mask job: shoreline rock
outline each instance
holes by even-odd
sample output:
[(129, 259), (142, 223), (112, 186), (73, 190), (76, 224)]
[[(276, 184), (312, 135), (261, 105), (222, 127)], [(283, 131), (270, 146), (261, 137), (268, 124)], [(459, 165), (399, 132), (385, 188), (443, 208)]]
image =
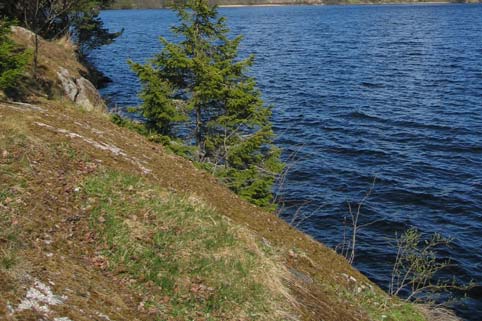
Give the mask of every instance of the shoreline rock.
[(96, 88), (90, 81), (83, 77), (76, 78), (72, 76), (68, 70), (62, 67), (61, 67), (57, 73), (58, 79), (66, 97), (67, 97), (73, 102), (82, 108), (87, 111), (99, 111), (103, 112), (106, 111), (106, 105)]

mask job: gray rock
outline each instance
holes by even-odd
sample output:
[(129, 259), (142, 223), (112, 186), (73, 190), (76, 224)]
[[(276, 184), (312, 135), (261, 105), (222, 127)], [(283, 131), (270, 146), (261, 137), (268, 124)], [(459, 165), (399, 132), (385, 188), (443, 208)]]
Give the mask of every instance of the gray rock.
[(93, 84), (88, 80), (82, 77), (77, 78), (77, 79), (72, 76), (68, 70), (64, 68), (60, 68), (57, 74), (61, 86), (66, 96), (73, 102), (84, 109), (88, 111), (105, 111), (106, 106), (102, 98), (97, 90)]
[(75, 101), (76, 103), (88, 111), (93, 111), (95, 110), (100, 111), (104, 111), (106, 108), (104, 101), (95, 87), (90, 81), (82, 77), (81, 77), (76, 80), (77, 87), (79, 92)]
[(57, 73), (57, 75), (63, 90), (65, 94), (71, 101), (75, 102), (79, 91), (77, 87), (77, 85), (73, 78), (71, 76), (68, 70), (64, 68), (60, 68), (60, 69)]
[(303, 283), (308, 284), (313, 284), (313, 280), (311, 277), (304, 273), (292, 268), (288, 268), (291, 273), (295, 278)]

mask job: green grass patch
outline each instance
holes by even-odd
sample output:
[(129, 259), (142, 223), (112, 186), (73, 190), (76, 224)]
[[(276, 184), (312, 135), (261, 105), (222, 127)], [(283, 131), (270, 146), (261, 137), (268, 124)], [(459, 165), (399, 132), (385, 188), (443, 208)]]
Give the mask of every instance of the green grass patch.
[[(0, 270), (9, 270), (14, 267), (17, 261), (17, 256), (16, 252), (20, 242), (19, 241), (18, 232), (16, 228), (12, 223), (12, 218), (15, 214), (17, 206), (14, 199), (15, 195), (7, 184), (15, 183), (15, 180), (10, 178), (7, 182), (0, 182)], [(0, 167), (0, 179), (7, 177), (3, 174), (8, 173), (5, 167)], [(15, 179), (15, 175), (10, 175), (14, 177)]]
[(91, 226), (98, 234), (102, 248), (101, 255), (107, 259), (109, 268), (136, 280), (136, 284), (150, 297), (145, 304), (156, 312), (160, 320), (281, 320), (284, 312), (280, 308), (284, 291), (281, 280), (284, 272), (276, 266), (276, 256), (269, 256), (259, 248), (253, 236), (244, 230), (233, 226), (228, 221), (194, 197), (185, 197), (165, 192), (134, 177), (114, 172), (109, 172), (87, 180), (84, 185), (87, 200), (92, 208)]
[(5, 250), (6, 249), (0, 249), (0, 269), (8, 270), (11, 269), (15, 266), (16, 262), (16, 256), (15, 252), (9, 249)]
[(2, 203), (6, 200), (13, 195), (10, 191), (10, 190), (6, 188), (4, 190), (0, 185), (0, 203)]

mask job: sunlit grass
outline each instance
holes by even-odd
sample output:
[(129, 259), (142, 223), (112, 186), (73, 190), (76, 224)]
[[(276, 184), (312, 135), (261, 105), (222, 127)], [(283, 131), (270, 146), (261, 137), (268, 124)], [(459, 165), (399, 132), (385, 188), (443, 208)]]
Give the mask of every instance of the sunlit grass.
[(159, 315), (188, 320), (202, 316), (208, 320), (281, 320), (284, 312), (280, 307), (285, 291), (281, 281), (284, 271), (279, 269), (274, 262), (275, 258), (267, 256), (258, 246), (252, 235), (241, 229), (235, 228), (213, 210), (204, 205), (202, 201), (192, 196), (187, 198), (160, 190), (154, 187), (146, 185), (138, 178), (110, 172), (86, 181), (84, 188), (92, 207), (91, 226), (98, 232), (103, 248), (101, 255), (107, 259), (110, 271), (120, 271), (130, 278), (136, 279), (135, 285), (155, 293), (144, 303)]

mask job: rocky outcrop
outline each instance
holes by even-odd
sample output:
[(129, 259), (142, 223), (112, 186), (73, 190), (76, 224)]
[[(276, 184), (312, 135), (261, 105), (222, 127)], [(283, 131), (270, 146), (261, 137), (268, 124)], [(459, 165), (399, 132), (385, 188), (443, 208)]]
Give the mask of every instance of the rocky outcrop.
[(22, 27), (16, 26), (12, 26), (11, 28), (13, 33), (29, 41), (33, 41), (35, 38), (35, 33), (29, 30)]
[(60, 68), (57, 74), (60, 84), (66, 96), (73, 102), (82, 108), (88, 111), (106, 111), (106, 106), (102, 98), (95, 87), (90, 81), (83, 77), (76, 78), (72, 76), (68, 70), (64, 68)]
[(64, 91), (66, 96), (72, 101), (75, 102), (76, 98), (78, 94), (78, 89), (75, 81), (71, 76), (68, 70), (64, 68), (60, 68), (60, 69), (57, 73), (60, 83)]
[[(30, 91), (39, 96), (48, 97), (53, 97), (64, 96), (86, 111), (106, 111), (106, 105), (96, 88), (91, 81), (82, 76), (90, 74), (88, 68), (79, 61), (74, 45), (68, 37), (63, 38), (51, 41), (47, 41), (40, 36), (38, 39), (38, 62), (39, 66), (36, 75), (29, 75), (35, 78), (33, 83), (46, 85), (44, 86), (37, 86)], [(27, 29), (20, 27), (12, 27), (12, 39), (19, 45), (33, 51), (35, 44), (35, 33)]]

